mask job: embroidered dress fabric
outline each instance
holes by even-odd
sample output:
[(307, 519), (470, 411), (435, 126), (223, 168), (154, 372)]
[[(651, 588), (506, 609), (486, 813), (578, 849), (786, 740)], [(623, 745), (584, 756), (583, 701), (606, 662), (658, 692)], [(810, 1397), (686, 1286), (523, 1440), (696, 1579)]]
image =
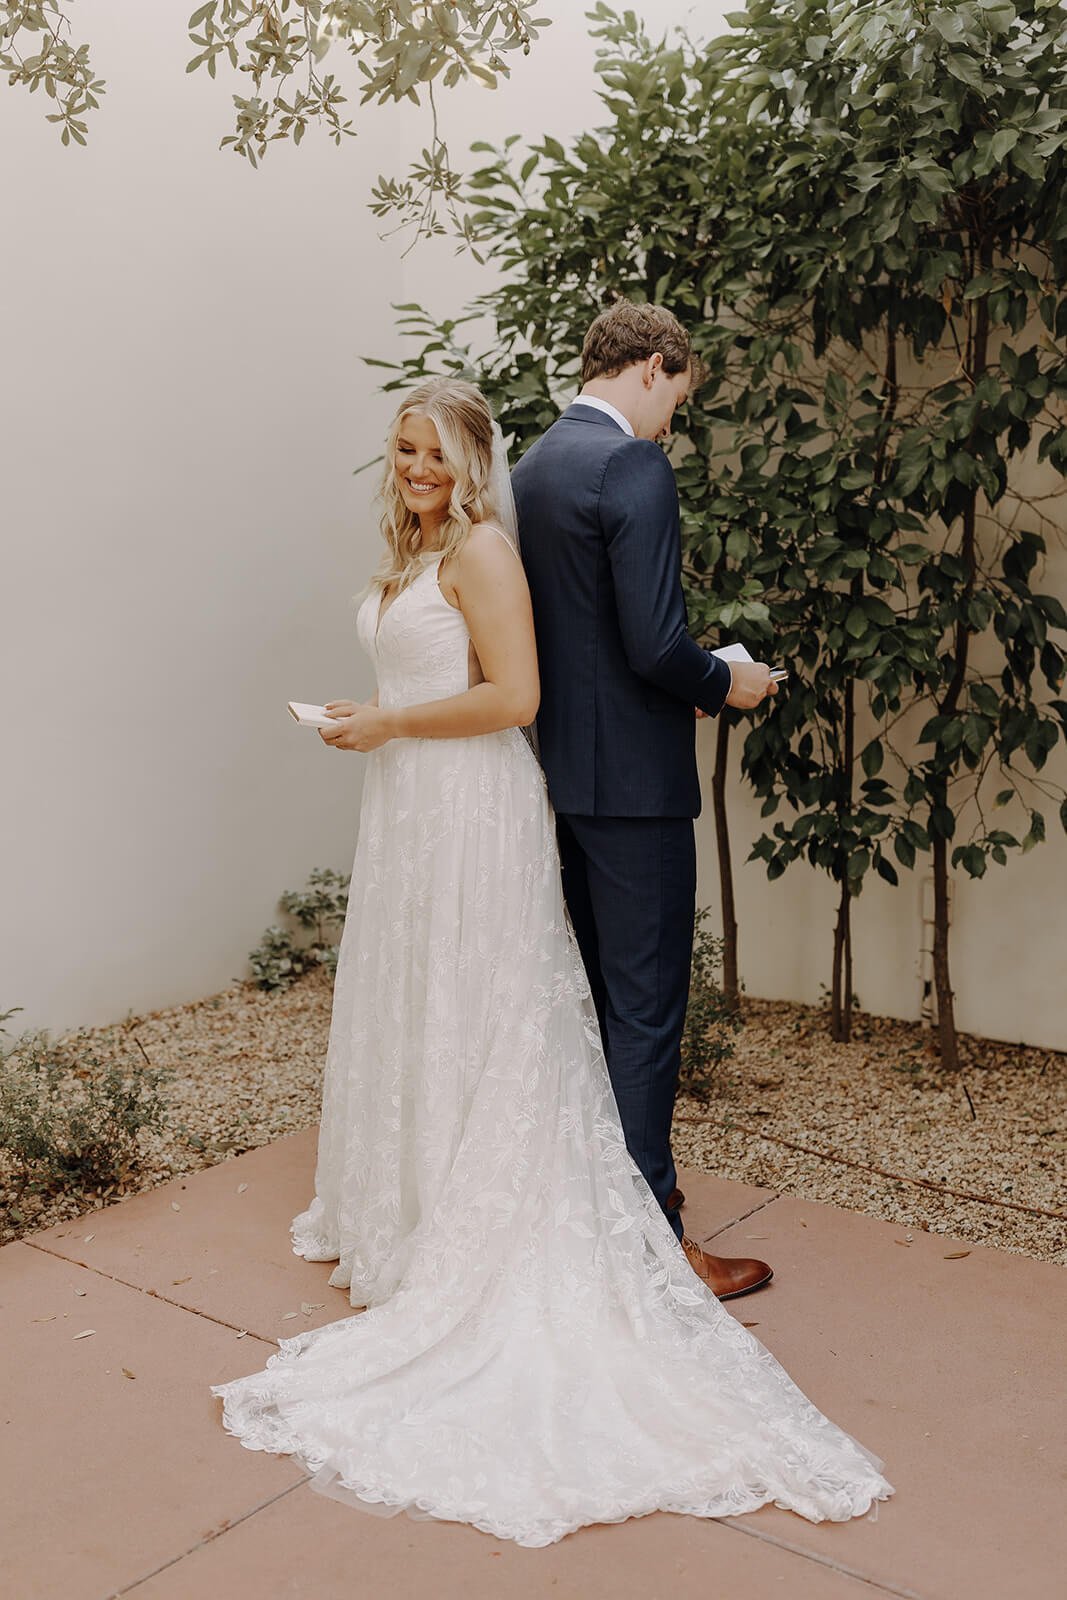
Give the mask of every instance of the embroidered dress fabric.
[[(625, 1147), (586, 977), (564, 907), (552, 815), (542, 773), (523, 733), (515, 729), (473, 738), (394, 740), (368, 756), (346, 924), (340, 946), (313, 1201), (292, 1223), (293, 1251), (311, 1261), (337, 1261), (329, 1280), (365, 1310), (283, 1341), (262, 1371), (211, 1388), (224, 1401), (223, 1425), (249, 1449), (292, 1454), (313, 1474), (312, 1487), (367, 1510), (457, 1520), (526, 1546), (546, 1546), (578, 1528), (663, 1510), (706, 1517), (734, 1515), (771, 1502), (814, 1521), (859, 1516), (892, 1492), (878, 1459), (819, 1412), (771, 1355), (699, 1280)], [(381, 613), (373, 590), (357, 614), (359, 638), (376, 662), (381, 705), (417, 704), (467, 689), (469, 631), (439, 588), (436, 559)]]

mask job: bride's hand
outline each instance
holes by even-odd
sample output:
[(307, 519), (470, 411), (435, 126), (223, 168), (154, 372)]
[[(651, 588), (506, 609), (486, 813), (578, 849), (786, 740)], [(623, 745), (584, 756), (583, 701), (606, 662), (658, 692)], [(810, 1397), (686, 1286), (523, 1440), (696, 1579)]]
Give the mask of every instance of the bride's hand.
[(366, 753), (380, 747), (393, 737), (388, 714), (375, 705), (346, 702), (330, 702), (326, 708), (333, 718), (336, 726), (319, 729), (320, 736), (325, 743), (336, 749), (357, 751)]

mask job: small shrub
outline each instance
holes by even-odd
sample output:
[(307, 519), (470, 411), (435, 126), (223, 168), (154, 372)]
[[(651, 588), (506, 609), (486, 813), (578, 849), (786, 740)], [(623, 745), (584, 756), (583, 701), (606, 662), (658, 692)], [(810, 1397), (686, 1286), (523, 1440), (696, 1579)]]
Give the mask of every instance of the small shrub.
[(710, 932), (705, 925), (711, 913), (708, 907), (697, 912), (696, 919), (689, 999), (681, 1048), (680, 1092), (702, 1102), (710, 1098), (719, 1069), (735, 1052), (734, 1036), (742, 1025), (741, 1016), (729, 1007), (720, 982), (724, 941)]
[(169, 1074), (150, 1065), (98, 1056), (81, 1033), (56, 1044), (45, 1032), (26, 1033), (0, 1051), (0, 1148), (13, 1160), (17, 1191), (91, 1190), (122, 1182), (137, 1166), (141, 1131), (162, 1129), (166, 1111), (163, 1084)]
[(273, 924), (266, 929), (259, 945), (250, 952), (249, 959), (255, 982), (263, 989), (269, 990), (285, 988), (317, 964), (316, 958), (310, 948), (302, 946), (294, 935)]
[(304, 891), (287, 891), (280, 897), (279, 908), (298, 925), (292, 931), (273, 925), (266, 930), (260, 943), (249, 955), (255, 982), (263, 989), (284, 989), (314, 967), (321, 967), (332, 975), (336, 968), (338, 945), (346, 914), (349, 877), (328, 869), (316, 868), (311, 872)]

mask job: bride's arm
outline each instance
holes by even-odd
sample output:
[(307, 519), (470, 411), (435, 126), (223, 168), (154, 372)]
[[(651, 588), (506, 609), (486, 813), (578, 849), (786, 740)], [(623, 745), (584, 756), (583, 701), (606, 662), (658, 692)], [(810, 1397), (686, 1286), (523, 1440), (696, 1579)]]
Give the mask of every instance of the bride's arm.
[(394, 738), (452, 738), (478, 735), (532, 723), (539, 705), (539, 679), (529, 592), (521, 562), (500, 536), (486, 529), (474, 529), (454, 563), (453, 587), (485, 679), (456, 696), (408, 707), (379, 709), (363, 706), (338, 724), (338, 732), (321, 730), (324, 741), (338, 748), (369, 751)]

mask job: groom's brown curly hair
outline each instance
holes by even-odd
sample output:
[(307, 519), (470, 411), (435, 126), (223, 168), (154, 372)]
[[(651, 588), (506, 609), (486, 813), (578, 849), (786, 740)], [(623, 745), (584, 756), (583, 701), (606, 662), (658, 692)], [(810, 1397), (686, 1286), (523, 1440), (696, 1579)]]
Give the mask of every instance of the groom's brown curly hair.
[(673, 314), (664, 307), (620, 299), (597, 317), (587, 331), (582, 347), (581, 380), (583, 384), (600, 377), (613, 377), (635, 362), (642, 362), (658, 351), (663, 359), (663, 371), (672, 376), (693, 367), (691, 388), (696, 388), (704, 375), (703, 365), (693, 356), (689, 334)]

